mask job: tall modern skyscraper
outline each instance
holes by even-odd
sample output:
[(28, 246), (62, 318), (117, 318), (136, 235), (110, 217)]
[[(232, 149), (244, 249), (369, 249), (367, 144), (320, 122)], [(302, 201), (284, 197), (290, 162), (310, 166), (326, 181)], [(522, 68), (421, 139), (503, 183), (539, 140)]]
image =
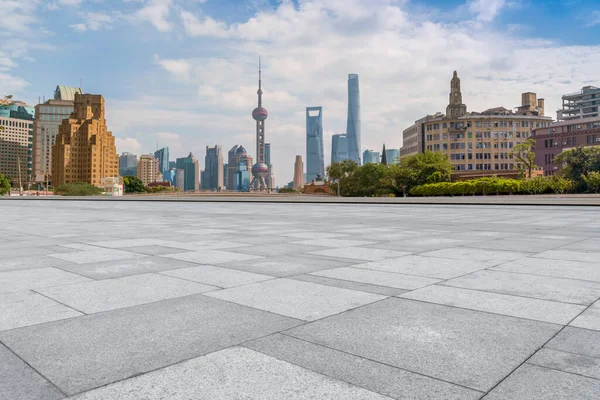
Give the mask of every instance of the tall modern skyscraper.
[(205, 169), (202, 178), (202, 188), (206, 190), (220, 189), (223, 185), (223, 158), (221, 146), (217, 145), (213, 147), (206, 146)]
[(348, 142), (346, 134), (334, 134), (332, 137), (331, 163), (339, 162), (348, 159)]
[(252, 168), (252, 174), (254, 177), (252, 184), (253, 189), (259, 191), (263, 191), (267, 189), (265, 178), (269, 172), (269, 168), (265, 161), (265, 121), (268, 117), (268, 113), (266, 109), (262, 107), (262, 93), (263, 93), (261, 85), (261, 67), (260, 56), (259, 58), (259, 78), (257, 96), (258, 94), (258, 106), (253, 110), (252, 115), (253, 118), (256, 122), (256, 156), (257, 158), (256, 163)]
[(390, 165), (399, 164), (400, 154), (400, 150), (398, 149), (386, 149), (385, 151), (388, 165)]
[(306, 142), (307, 164), (307, 182), (309, 182), (316, 179), (318, 174), (324, 177), (324, 162), (323, 139), (322, 112), (322, 107), (306, 107)]
[(160, 173), (164, 175), (168, 170), (169, 172), (169, 149), (170, 148), (166, 147), (158, 150), (154, 153), (155, 158), (158, 160), (158, 169)]
[(266, 182), (268, 189), (273, 189), (275, 185), (274, 182), (273, 166), (271, 162), (271, 144), (269, 143), (265, 143), (265, 163), (268, 167), (268, 172), (266, 178)]
[(301, 190), (304, 185), (304, 177), (302, 156), (300, 155), (296, 155), (295, 163), (294, 166), (294, 170), (293, 189), (296, 190)]
[(176, 186), (185, 191), (194, 191), (199, 189), (199, 176), (200, 175), (199, 164), (197, 160), (190, 151), (189, 157), (179, 158), (176, 159)]
[(350, 159), (361, 165), (361, 131), (360, 102), (359, 79), (357, 74), (349, 74), (348, 79), (348, 104), (347, 127), (346, 132), (348, 144), (348, 159)]
[(128, 176), (137, 176), (137, 169), (138, 161), (137, 156), (131, 153), (125, 152), (119, 156), (119, 175), (123, 177)]
[(227, 178), (224, 182), (227, 190), (234, 190), (235, 173), (237, 170), (237, 164), (239, 163), (239, 159), (237, 156), (237, 150), (242, 146), (238, 145), (234, 145), (228, 152), (228, 169)]
[(64, 119), (61, 123), (53, 150), (52, 167), (52, 178), (53, 186), (57, 187), (65, 183), (85, 182), (100, 187), (103, 178), (115, 178), (119, 176), (118, 159), (115, 143), (115, 139), (112, 134), (107, 128), (105, 116), (105, 107), (104, 98), (100, 95), (87, 94), (83, 95), (76, 93), (74, 97), (74, 110), (69, 119)]

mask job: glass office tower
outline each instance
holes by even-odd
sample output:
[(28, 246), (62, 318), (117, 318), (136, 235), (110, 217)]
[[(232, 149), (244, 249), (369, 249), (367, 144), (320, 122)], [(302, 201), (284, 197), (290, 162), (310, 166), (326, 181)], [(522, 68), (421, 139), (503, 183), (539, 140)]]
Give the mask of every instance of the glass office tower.
[(346, 134), (335, 134), (332, 136), (331, 163), (339, 162), (348, 159), (348, 143)]
[(322, 113), (322, 107), (306, 107), (306, 142), (307, 164), (307, 182), (311, 182), (312, 180), (316, 180), (318, 174), (324, 177), (324, 163), (323, 140)]
[(354, 160), (356, 162), (361, 165), (361, 130), (360, 105), (359, 78), (357, 74), (349, 74), (348, 83), (348, 106), (347, 127), (346, 132), (348, 143), (348, 159)]

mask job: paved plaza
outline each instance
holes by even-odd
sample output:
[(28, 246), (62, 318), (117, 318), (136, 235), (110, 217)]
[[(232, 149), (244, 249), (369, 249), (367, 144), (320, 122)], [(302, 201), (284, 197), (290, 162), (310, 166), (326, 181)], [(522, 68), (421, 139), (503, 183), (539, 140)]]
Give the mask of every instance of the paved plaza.
[(102, 201), (34, 201), (0, 200), (0, 399), (85, 400), (128, 399), (273, 399), (445, 399), (598, 399), (600, 390), (600, 208), (589, 207), (444, 205), (314, 204)]

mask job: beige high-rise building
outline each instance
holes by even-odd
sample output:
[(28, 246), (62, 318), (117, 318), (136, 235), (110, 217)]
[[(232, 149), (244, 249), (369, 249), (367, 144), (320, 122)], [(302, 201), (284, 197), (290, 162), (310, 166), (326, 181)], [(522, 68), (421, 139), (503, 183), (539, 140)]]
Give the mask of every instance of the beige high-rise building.
[(294, 172), (293, 189), (296, 190), (301, 190), (304, 186), (304, 176), (303, 169), (304, 171), (302, 157), (301, 155), (297, 155), (295, 161), (294, 168)]
[(150, 183), (157, 181), (157, 176), (160, 174), (158, 161), (153, 154), (144, 154), (140, 156), (137, 168), (137, 176), (146, 186)]
[(115, 139), (107, 128), (105, 117), (104, 99), (101, 95), (85, 94), (76, 93), (74, 97), (74, 110), (69, 119), (62, 120), (52, 153), (52, 178), (53, 186), (57, 187), (65, 183), (85, 182), (100, 187), (102, 178), (119, 177), (118, 164), (118, 156), (115, 144)]

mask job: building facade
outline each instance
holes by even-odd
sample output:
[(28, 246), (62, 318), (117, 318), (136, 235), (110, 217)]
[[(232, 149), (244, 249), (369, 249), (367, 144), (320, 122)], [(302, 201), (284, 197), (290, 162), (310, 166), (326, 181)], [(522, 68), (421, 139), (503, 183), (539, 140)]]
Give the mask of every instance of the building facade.
[(273, 168), (273, 166), (271, 162), (271, 144), (269, 143), (265, 143), (265, 163), (268, 167), (268, 172), (266, 177), (265, 177), (268, 190), (269, 189), (273, 189), (275, 186)]
[(600, 88), (593, 86), (584, 86), (580, 92), (562, 95), (562, 110), (557, 110), (557, 121), (566, 121), (576, 119), (600, 117), (599, 111), (600, 103)]
[(76, 93), (82, 94), (81, 89), (67, 86), (57, 86), (54, 93), (54, 98), (35, 106), (35, 118), (33, 126), (34, 131), (33, 136), (33, 160), (34, 178), (37, 183), (51, 182), (52, 148), (55, 143), (55, 139), (60, 125), (63, 119), (68, 119), (73, 111), (74, 105), (74, 97)]
[(600, 117), (594, 117), (590, 118), (574, 119), (554, 123), (546, 127), (535, 129), (533, 135), (536, 141), (535, 147), (536, 161), (536, 165), (542, 168), (544, 175), (552, 175), (558, 170), (560, 166), (554, 164), (554, 158), (563, 151), (572, 149), (581, 146), (600, 146)]
[(307, 178), (309, 181), (315, 179), (319, 175), (324, 176), (324, 161), (323, 138), (322, 113), (322, 107), (306, 107), (306, 142), (307, 164)]
[(33, 181), (33, 133), (34, 109), (21, 102), (12, 101), (0, 104), (0, 138), (0, 172), (14, 184), (29, 182)]
[(400, 156), (400, 150), (398, 149), (386, 149), (385, 151), (388, 165), (399, 164)]
[(359, 165), (361, 165), (361, 118), (360, 101), (359, 78), (357, 74), (348, 74), (348, 103), (347, 124), (346, 133), (348, 144), (348, 158), (354, 161)]
[(380, 152), (378, 152), (371, 150), (365, 150), (362, 157), (364, 166), (365, 165), (370, 163), (375, 164), (379, 164), (380, 162)]
[(138, 162), (137, 155), (127, 152), (123, 152), (119, 157), (119, 174), (121, 177), (130, 176), (137, 176), (137, 170)]
[(119, 158), (116, 150), (115, 139), (107, 128), (105, 117), (105, 106), (104, 99), (101, 95), (83, 94), (76, 93), (74, 97), (74, 111), (68, 119), (64, 119), (60, 126), (53, 149), (52, 166), (52, 184), (57, 187), (65, 183), (85, 182), (100, 187), (102, 178), (118, 177)]
[(238, 163), (236, 171), (234, 174), (234, 186), (233, 190), (237, 192), (249, 192), (251, 185), (251, 173), (248, 167), (248, 162), (242, 161)]
[(401, 158), (420, 153), (425, 151), (424, 145), (425, 141), (425, 123), (431, 120), (444, 117), (443, 113), (438, 112), (434, 115), (428, 115), (418, 120), (408, 128), (403, 131), (403, 144), (400, 150), (400, 156)]
[(157, 159), (158, 163), (158, 169), (160, 173), (164, 175), (170, 169), (169, 166), (169, 147), (165, 147), (158, 150), (154, 153), (154, 157)]
[(223, 186), (223, 158), (221, 146), (217, 145), (213, 147), (206, 146), (205, 167), (202, 177), (202, 190), (220, 190)]
[(299, 190), (303, 188), (304, 184), (304, 174), (303, 172), (304, 168), (303, 164), (302, 157), (301, 155), (296, 155), (294, 167), (294, 173), (293, 184), (292, 188), (295, 190)]
[(137, 170), (137, 177), (142, 181), (145, 186), (158, 180), (157, 177), (162, 174), (159, 170), (159, 160), (155, 158), (153, 154), (142, 154), (139, 160)]
[(349, 158), (348, 147), (348, 142), (346, 134), (334, 134), (332, 136), (331, 159), (331, 163), (339, 162), (345, 160)]
[(176, 160), (176, 187), (184, 191), (197, 191), (199, 188), (199, 182), (200, 174), (199, 163), (190, 151), (188, 157), (178, 158)]

